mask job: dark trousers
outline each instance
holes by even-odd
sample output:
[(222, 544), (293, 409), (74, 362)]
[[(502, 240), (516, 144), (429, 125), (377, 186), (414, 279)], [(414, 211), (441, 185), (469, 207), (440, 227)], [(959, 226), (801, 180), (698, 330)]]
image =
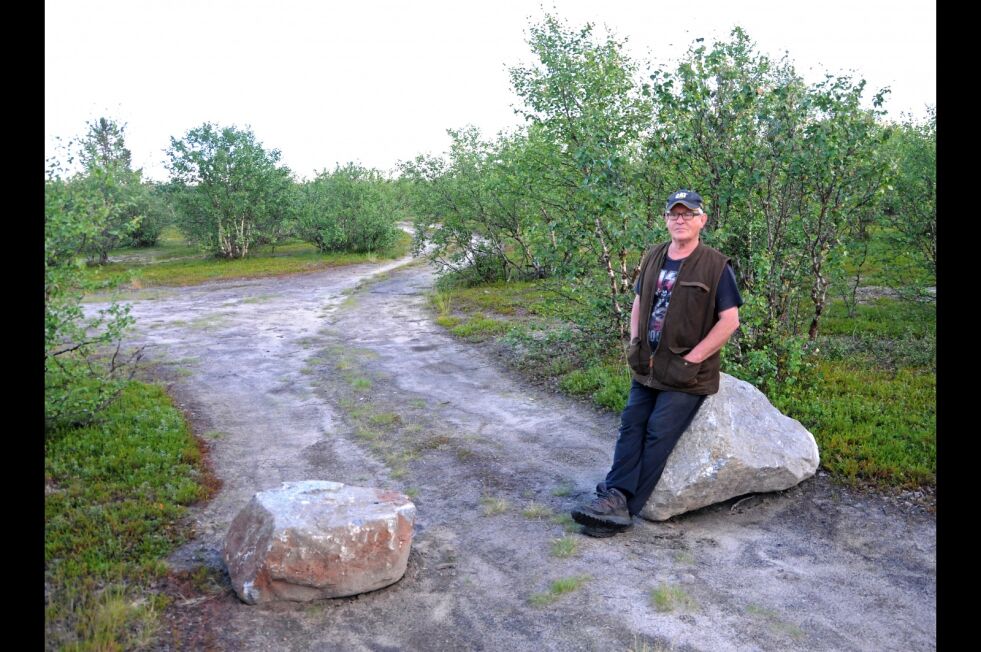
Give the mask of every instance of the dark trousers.
[(705, 397), (681, 392), (652, 389), (633, 380), (626, 406), (621, 415), (621, 424), (615, 450), (613, 465), (605, 480), (607, 487), (614, 487), (622, 491), (628, 498), (627, 505), (631, 515), (635, 515), (641, 511), (654, 489), (662, 473), (668, 457), (685, 430), (689, 426)]

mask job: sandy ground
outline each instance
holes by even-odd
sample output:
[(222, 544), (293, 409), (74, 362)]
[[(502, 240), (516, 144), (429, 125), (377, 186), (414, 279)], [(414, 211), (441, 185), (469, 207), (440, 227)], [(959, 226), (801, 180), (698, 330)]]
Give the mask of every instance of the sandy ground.
[[(296, 276), (220, 283), (146, 293), (132, 303), (137, 341), (166, 372), (170, 389), (210, 447), (210, 458), (224, 486), (211, 502), (191, 509), (197, 537), (171, 558), (175, 569), (213, 568), (226, 590), (195, 595), (187, 587), (165, 614), (155, 649), (276, 650), (836, 650), (932, 650), (936, 648), (936, 516), (876, 495), (852, 493), (833, 485), (821, 474), (789, 490), (722, 503), (660, 523), (641, 521), (629, 532), (609, 539), (591, 539), (549, 516), (565, 514), (603, 478), (611, 460), (619, 418), (523, 381), (488, 348), (456, 341), (433, 322), (424, 298), (435, 278), (424, 262), (405, 259)], [(307, 604), (244, 605), (229, 590), (219, 553), (230, 522), (255, 492), (306, 478), (410, 491), (419, 510), (407, 574), (396, 584), (370, 594)], [(538, 607), (530, 601), (555, 579), (588, 577), (579, 589)], [(684, 595), (670, 610), (653, 604), (652, 590)], [(566, 535), (576, 542), (571, 556), (554, 556), (552, 543)], [(538, 516), (523, 513), (537, 505)]]

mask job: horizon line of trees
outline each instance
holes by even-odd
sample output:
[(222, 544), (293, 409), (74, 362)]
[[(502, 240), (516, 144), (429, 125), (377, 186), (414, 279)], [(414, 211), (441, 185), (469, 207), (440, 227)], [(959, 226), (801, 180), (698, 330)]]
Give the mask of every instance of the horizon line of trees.
[(787, 55), (776, 61), (760, 53), (742, 28), (710, 46), (696, 38), (675, 67), (660, 66), (643, 72), (616, 37), (596, 38), (591, 24), (576, 29), (549, 15), (529, 29), (528, 43), (537, 62), (509, 69), (524, 125), (486, 139), (475, 126), (447, 130), (452, 140), (447, 153), (400, 162), (397, 179), (351, 162), (298, 182), (275, 149), (267, 150), (250, 129), (206, 123), (170, 140), (167, 182), (144, 181), (125, 145), (125, 126), (106, 116), (88, 123), (86, 135), (74, 141), (69, 163), (77, 158), (81, 169), (70, 175), (59, 161), (48, 161), (45, 186), (46, 384), (57, 389), (45, 409), (59, 422), (90, 419), (112, 392), (71, 399), (70, 385), (84, 385), (99, 375), (88, 364), (95, 349), (118, 341), (131, 319), (117, 306), (97, 320), (82, 321), (78, 301), (84, 284), (77, 268), (81, 256), (90, 264), (105, 264), (115, 247), (155, 245), (164, 226), (172, 224), (203, 251), (225, 259), (246, 258), (259, 246), (300, 238), (322, 251), (377, 251), (389, 247), (398, 235), (396, 220), (412, 213), (416, 252), (425, 245), (442, 270), (473, 282), (537, 278), (556, 288), (574, 286), (579, 309), (574, 318), (584, 336), (611, 343), (627, 332), (633, 282), (645, 248), (668, 237), (662, 214), (664, 197), (679, 187), (697, 189), (706, 200), (709, 220), (703, 239), (732, 258), (746, 303), (741, 312), (742, 328), (725, 351), (727, 365), (765, 389), (795, 378), (819, 330), (832, 290), (850, 287), (852, 300), (860, 279), (852, 262), (867, 257), (871, 233), (882, 234), (936, 278), (936, 112), (930, 107), (926, 121), (886, 122), (881, 106), (888, 89), (875, 91), (870, 110), (861, 106), (865, 80), (829, 75), (813, 85), (804, 82)]

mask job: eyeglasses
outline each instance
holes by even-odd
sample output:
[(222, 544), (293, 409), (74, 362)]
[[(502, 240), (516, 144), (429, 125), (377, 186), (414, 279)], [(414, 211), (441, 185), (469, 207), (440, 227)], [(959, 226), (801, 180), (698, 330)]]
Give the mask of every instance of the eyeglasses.
[(687, 212), (681, 213), (673, 213), (667, 212), (663, 215), (668, 221), (675, 220), (680, 217), (685, 221), (689, 221), (702, 213)]

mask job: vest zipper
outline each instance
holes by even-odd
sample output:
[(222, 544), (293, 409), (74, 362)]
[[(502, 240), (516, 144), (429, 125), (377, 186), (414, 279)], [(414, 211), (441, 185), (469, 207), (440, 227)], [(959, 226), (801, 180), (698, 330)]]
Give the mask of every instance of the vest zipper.
[[(665, 341), (664, 334), (663, 325), (659, 338), (657, 347), (651, 350), (649, 365), (648, 376), (651, 382), (654, 380), (653, 376), (654, 354), (657, 348), (659, 348)], [(681, 260), (677, 273), (675, 281), (675, 287), (678, 286), (682, 271), (687, 261), (695, 252), (694, 250), (693, 252)], [(671, 307), (670, 301), (664, 317), (664, 324), (667, 324), (667, 317)], [(662, 267), (668, 256), (670, 245), (665, 249)], [(650, 319), (648, 315), (648, 328)], [(656, 279), (655, 281), (655, 288), (656, 286)], [(652, 300), (652, 307), (653, 305), (653, 298)]]

